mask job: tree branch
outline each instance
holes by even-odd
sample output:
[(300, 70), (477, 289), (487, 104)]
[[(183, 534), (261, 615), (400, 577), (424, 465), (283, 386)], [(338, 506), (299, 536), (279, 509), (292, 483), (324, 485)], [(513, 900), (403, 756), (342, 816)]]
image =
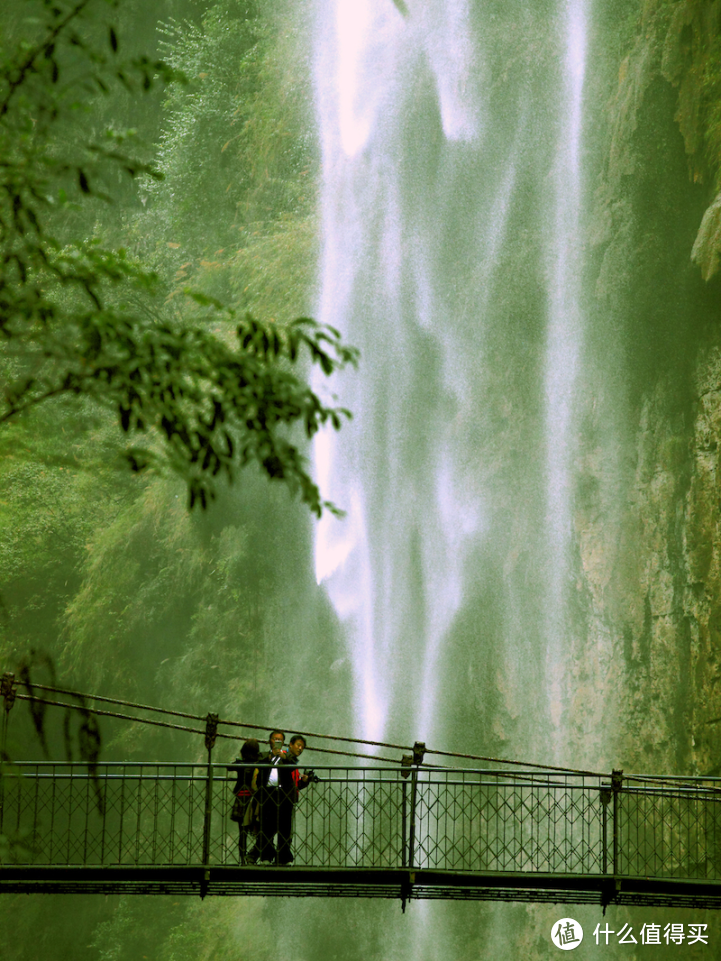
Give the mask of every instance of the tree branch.
[(92, 0), (79, 0), (75, 7), (51, 30), (46, 38), (37, 47), (30, 51), (25, 61), (19, 68), (18, 75), (14, 81), (9, 81), (9, 89), (5, 98), (0, 104), (0, 117), (5, 115), (9, 107), (9, 103), (16, 90), (22, 85), (29, 72), (34, 68), (36, 59), (42, 54), (47, 52), (54, 44), (58, 37), (71, 21), (76, 18)]

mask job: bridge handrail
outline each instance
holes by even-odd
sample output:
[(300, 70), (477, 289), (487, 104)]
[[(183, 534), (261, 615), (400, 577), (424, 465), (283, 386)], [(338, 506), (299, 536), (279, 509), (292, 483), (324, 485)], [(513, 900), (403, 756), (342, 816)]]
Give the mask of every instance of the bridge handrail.
[[(296, 836), (300, 863), (326, 868), (368, 867), (423, 868), (458, 871), (527, 872), (577, 875), (721, 877), (716, 851), (721, 851), (721, 797), (716, 780), (630, 785), (616, 776), (581, 775), (552, 772), (413, 767), (313, 765), (322, 781), (303, 792), (296, 808)], [(0, 835), (31, 839), (12, 856), (27, 864), (143, 865), (154, 864), (237, 864), (238, 829), (230, 820), (232, 789), (239, 765), (190, 762), (107, 761), (90, 770), (78, 761), (21, 761), (3, 769), (0, 779)]]
[[(327, 765), (307, 762), (299, 765), (301, 770), (311, 767), (315, 770), (338, 771), (375, 771), (385, 774), (408, 774), (412, 771), (429, 776), (444, 774), (503, 777), (513, 781), (529, 778), (533, 778), (544, 783), (555, 781), (559, 784), (565, 784), (570, 779), (599, 782), (604, 779), (605, 775), (578, 774), (571, 772), (564, 774), (537, 769), (507, 770), (492, 768), (466, 768), (433, 766), (407, 767), (400, 764), (380, 766), (360, 765)], [(142, 769), (163, 767), (172, 768), (193, 768), (207, 770), (208, 762), (146, 761), (103, 761), (96, 764), (95, 769), (121, 768), (126, 769), (138, 768)], [(16, 760), (5, 764), (5, 771), (10, 771), (15, 767), (89, 768), (87, 762), (80, 761)], [(214, 761), (213, 768), (235, 770), (244, 767), (267, 767), (271, 765), (256, 762), (249, 764), (238, 764), (232, 761)]]
[[(409, 783), (402, 779), (354, 778), (327, 777), (320, 780), (325, 784), (368, 785), (374, 784), (401, 785)], [(475, 781), (442, 781), (443, 787), (488, 787), (497, 788), (521, 786), (533, 787), (527, 782), (491, 781), (473, 780)], [(135, 779), (157, 782), (196, 782), (200, 784), (206, 783), (208, 779), (206, 774), (189, 775), (181, 776), (149, 774), (145, 777)], [(94, 777), (85, 773), (77, 774), (52, 774), (20, 775), (24, 777), (30, 776), (41, 781), (93, 781)], [(538, 787), (561, 787), (569, 791), (587, 791), (590, 785), (561, 785), (553, 782)], [(234, 782), (233, 778), (215, 774), (211, 777), (214, 783), (231, 786)], [(100, 778), (101, 782), (125, 781), (129, 779), (121, 774), (105, 775)], [(600, 791), (605, 788), (601, 785), (596, 789)], [(664, 797), (675, 796), (664, 793)]]
[[(497, 787), (503, 785), (534, 784), (545, 788), (584, 789), (594, 786), (600, 790), (604, 788), (605, 781), (599, 776), (569, 774), (561, 777), (557, 772), (526, 770), (469, 769), (427, 767), (346, 765), (314, 765), (313, 769), (327, 781), (342, 780), (346, 783), (368, 783), (372, 781), (405, 783), (411, 773), (420, 782), (442, 781), (447, 787), (469, 783)], [(87, 764), (77, 761), (17, 761), (5, 768), (5, 773), (12, 776), (13, 770), (40, 778), (79, 779), (86, 777), (107, 780), (130, 777), (205, 781), (210, 777), (214, 783), (232, 781), (242, 768), (264, 768), (270, 765), (258, 763), (244, 765), (231, 762), (213, 764), (210, 770), (207, 763), (193, 762), (101, 762), (89, 771)], [(306, 764), (299, 767), (301, 771), (311, 766)]]
[[(566, 774), (531, 769), (511, 771), (485, 768), (424, 767), (353, 765), (314, 765), (313, 770), (322, 773), (326, 781), (341, 780), (345, 783), (404, 782), (412, 770), (418, 782), (442, 781), (448, 787), (473, 783), (479, 786), (494, 786), (526, 784), (575, 790), (596, 787), (600, 790), (612, 790), (612, 779), (608, 776)], [(184, 761), (108, 761), (99, 763), (90, 771), (86, 762), (75, 761), (13, 761), (0, 768), (0, 778), (17, 774), (29, 774), (42, 779), (75, 779), (90, 778), (106, 780), (134, 777), (161, 780), (188, 780), (207, 781), (209, 774), (208, 763)], [(639, 776), (630, 780), (625, 779), (618, 789), (626, 795), (681, 797), (701, 794), (721, 797), (721, 778), (715, 777)], [(244, 765), (231, 762), (214, 763), (210, 776), (215, 783), (231, 782), (243, 767), (262, 768), (268, 766), (261, 763)], [(311, 765), (300, 765), (301, 771)]]

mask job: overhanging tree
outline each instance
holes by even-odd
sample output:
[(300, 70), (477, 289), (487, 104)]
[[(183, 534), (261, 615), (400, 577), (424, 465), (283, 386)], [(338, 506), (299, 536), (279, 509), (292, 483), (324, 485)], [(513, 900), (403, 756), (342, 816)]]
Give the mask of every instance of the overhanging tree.
[(308, 439), (326, 422), (338, 429), (349, 412), (323, 403), (304, 380), (304, 357), (327, 374), (357, 360), (357, 351), (343, 344), (337, 331), (304, 317), (282, 327), (241, 314), (199, 291), (185, 290), (183, 305), (165, 300), (160, 279), (122, 249), (92, 239), (92, 221), (86, 213), (94, 204), (111, 200), (112, 171), (158, 176), (151, 165), (132, 152), (130, 131), (108, 130), (99, 135), (87, 121), (89, 103), (120, 85), (137, 97), (157, 83), (182, 82), (184, 78), (162, 62), (140, 57), (122, 61), (112, 0), (41, 0), (32, 38), (0, 51), (0, 329), (2, 336), (0, 425), (41, 404), (62, 396), (86, 398), (115, 410), (121, 430), (132, 440), (126, 455), (133, 470), (172, 468), (187, 480), (191, 505), (208, 503), (219, 474), (231, 479), (238, 468), (255, 461), (268, 476), (286, 482), (317, 515), (327, 506), (309, 473), (295, 430), (299, 427)]

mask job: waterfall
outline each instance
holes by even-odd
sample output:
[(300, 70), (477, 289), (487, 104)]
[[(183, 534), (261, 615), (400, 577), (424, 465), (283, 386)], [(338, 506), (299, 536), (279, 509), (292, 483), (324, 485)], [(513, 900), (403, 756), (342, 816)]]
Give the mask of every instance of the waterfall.
[[(548, 509), (546, 521), (549, 556), (549, 578), (546, 614), (548, 663), (547, 684), (551, 720), (557, 732), (561, 725), (563, 664), (565, 650), (564, 633), (569, 628), (564, 614), (565, 590), (570, 574), (572, 475), (574, 436), (575, 391), (582, 348), (582, 286), (583, 270), (581, 224), (583, 185), (581, 162), (581, 142), (583, 121), (582, 102), (586, 55), (586, 10), (582, 0), (568, 0), (563, 14), (566, 42), (561, 88), (563, 111), (554, 175), (555, 209), (554, 231), (549, 243), (549, 275), (546, 365), (545, 369)], [(559, 731), (555, 739), (557, 745), (563, 738)]]
[[(324, 585), (343, 627), (353, 672), (355, 730), (369, 739), (425, 740), (436, 747), (450, 748), (459, 725), (473, 738), (474, 753), (495, 749), (549, 762), (548, 731), (561, 743), (567, 585), (572, 567), (571, 516), (575, 420), (574, 394), (582, 361), (582, 111), (587, 17), (583, 0), (504, 5), (488, 0), (415, 0), (405, 18), (391, 0), (338, 0), (317, 6), (316, 83), (323, 166), (320, 319), (337, 327), (361, 352), (361, 368), (331, 385), (355, 418), (338, 436), (326, 431), (314, 445), (315, 470), (324, 494), (348, 512), (343, 521), (325, 515), (316, 532), (316, 577)], [(534, 29), (554, 55), (535, 62), (526, 49)]]

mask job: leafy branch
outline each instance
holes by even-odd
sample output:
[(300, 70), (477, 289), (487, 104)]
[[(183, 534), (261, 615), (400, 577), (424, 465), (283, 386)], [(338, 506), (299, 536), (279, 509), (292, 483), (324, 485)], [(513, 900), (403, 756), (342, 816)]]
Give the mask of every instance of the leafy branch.
[[(322, 498), (292, 431), (298, 426), (309, 439), (326, 423), (338, 429), (350, 412), (324, 404), (308, 387), (303, 377), (307, 360), (328, 375), (358, 360), (357, 350), (343, 345), (337, 331), (303, 317), (281, 328), (237, 312), (199, 291), (185, 290), (188, 319), (169, 311), (158, 277), (125, 253), (82, 238), (61, 236), (63, 210), (81, 209), (88, 199), (113, 199), (88, 176), (89, 163), (157, 176), (152, 166), (125, 152), (123, 132), (109, 131), (104, 142), (69, 137), (71, 107), (56, 86), (71, 52), (77, 84), (84, 86), (89, 75), (101, 96), (115, 83), (130, 87), (130, 68), (140, 77), (140, 90), (149, 89), (158, 74), (164, 83), (182, 76), (164, 63), (141, 57), (124, 66), (114, 61), (120, 44), (115, 26), (108, 26), (109, 56), (75, 29), (80, 16), (90, 16), (102, 0), (81, 0), (69, 7), (60, 0), (43, 0), (49, 22), (40, 40), (18, 57), (13, 52), (0, 65), (0, 193), (0, 335), (4, 342), (0, 370), (4, 383), (0, 396), (0, 426), (61, 395), (89, 399), (113, 410), (124, 435), (144, 435), (145, 444), (132, 446), (126, 455), (134, 471), (171, 469), (187, 479), (190, 507), (213, 499), (218, 474), (232, 480), (237, 469), (256, 462), (268, 477), (285, 482), (319, 516), (324, 508), (339, 512)], [(83, 76), (77, 59), (84, 59), (88, 70)], [(73, 182), (76, 200), (67, 199)]]

